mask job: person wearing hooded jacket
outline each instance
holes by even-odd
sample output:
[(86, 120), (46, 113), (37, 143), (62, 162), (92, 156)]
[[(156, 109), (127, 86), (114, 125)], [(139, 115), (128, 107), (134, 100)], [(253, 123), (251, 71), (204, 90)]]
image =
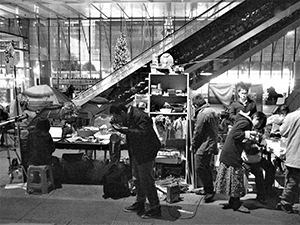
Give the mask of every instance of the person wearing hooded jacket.
[(48, 119), (43, 117), (39, 118), (34, 129), (30, 131), (27, 138), (26, 147), (26, 151), (28, 155), (28, 165), (36, 165), (34, 166), (43, 165), (50, 165), (53, 173), (54, 183), (55, 188), (61, 188), (61, 168), (60, 163), (58, 158), (52, 155), (55, 150), (55, 145), (52, 138), (51, 134), (49, 133), (50, 127), (50, 123)]
[(211, 164), (213, 161), (214, 154), (218, 154), (217, 141), (218, 143), (218, 137), (219, 121), (218, 116), (214, 109), (205, 100), (201, 94), (196, 94), (192, 99), (192, 103), (195, 109), (194, 122), (194, 127), (191, 146), (191, 151), (195, 153), (195, 168), (198, 178), (202, 181), (204, 189), (204, 201), (207, 203), (212, 201), (215, 193), (213, 183), (213, 173)]

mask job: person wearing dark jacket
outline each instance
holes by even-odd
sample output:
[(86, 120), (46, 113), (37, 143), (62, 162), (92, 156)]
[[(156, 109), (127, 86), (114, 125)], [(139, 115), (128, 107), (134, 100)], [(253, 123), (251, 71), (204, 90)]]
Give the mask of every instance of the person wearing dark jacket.
[(241, 111), (246, 113), (249, 112), (251, 113), (249, 115), (250, 117), (257, 111), (256, 102), (251, 99), (250, 98), (248, 94), (249, 92), (249, 85), (248, 85), (243, 82), (241, 82), (236, 85), (237, 86), (236, 90), (237, 90), (238, 97), (237, 101), (232, 102), (230, 106), (229, 112), (229, 116), (233, 123), (234, 121), (235, 123), (237, 115)]
[(195, 168), (198, 178), (200, 178), (203, 184), (204, 190), (204, 200), (206, 203), (211, 202), (214, 196), (213, 173), (211, 164), (213, 160), (214, 155), (218, 154), (217, 141), (218, 143), (218, 137), (219, 121), (218, 116), (214, 109), (206, 102), (201, 94), (196, 94), (192, 99), (192, 103), (195, 108), (194, 124), (194, 128), (191, 146), (191, 150), (195, 153)]
[[(126, 135), (126, 139), (132, 170), (132, 175), (135, 182), (137, 195), (136, 202), (132, 205), (124, 208), (124, 211), (129, 212), (137, 212), (137, 214), (143, 218), (156, 218), (161, 216), (161, 208), (155, 184), (154, 175), (154, 164), (155, 158), (161, 146), (161, 144), (153, 128), (153, 123), (151, 118), (142, 110), (132, 106), (126, 107), (123, 103), (110, 106), (110, 112), (113, 116), (111, 123), (114, 129)], [(147, 198), (150, 204), (150, 210), (145, 212), (145, 204)]]
[(51, 134), (49, 133), (50, 127), (50, 121), (46, 118), (40, 118), (37, 122), (36, 126), (33, 130), (29, 132), (26, 144), (26, 151), (28, 154), (28, 165), (36, 165), (34, 166), (43, 165), (50, 165), (53, 173), (54, 183), (55, 188), (61, 188), (61, 180), (60, 178), (61, 174), (61, 170), (60, 163), (58, 158), (52, 155), (55, 150), (55, 146)]
[(258, 130), (265, 125), (266, 118), (264, 113), (260, 112), (256, 112), (252, 117), (252, 118), (248, 116), (249, 112), (247, 113), (240, 112), (237, 116), (236, 121), (232, 128), (229, 132), (220, 155), (220, 165), (218, 169), (216, 181), (216, 193), (230, 195), (229, 203), (224, 205), (223, 208), (226, 209), (230, 208), (235, 211), (239, 211), (245, 213), (250, 213), (249, 209), (245, 208), (239, 199), (245, 195), (244, 180), (244, 170), (243, 166), (244, 164), (241, 156), (243, 151), (245, 148), (244, 143), (244, 139), (255, 139), (257, 135), (257, 131), (251, 130), (255, 126)]

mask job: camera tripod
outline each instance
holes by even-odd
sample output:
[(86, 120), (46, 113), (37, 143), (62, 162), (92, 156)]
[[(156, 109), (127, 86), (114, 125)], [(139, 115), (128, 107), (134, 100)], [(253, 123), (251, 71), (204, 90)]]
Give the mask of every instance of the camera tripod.
[[(14, 178), (15, 178), (15, 173), (20, 171), (20, 168), (23, 175), (27, 176), (26, 170), (22, 164), (21, 155), (20, 157), (21, 152), (20, 139), (20, 131), (19, 124), (13, 124), (25, 118), (27, 118), (22, 115), (10, 119), (10, 120), (2, 122), (1, 121), (0, 126), (1, 142), (0, 146), (2, 150), (6, 150), (7, 154), (8, 164), (9, 162), (8, 174), (10, 178), (10, 183), (12, 183)], [(16, 158), (11, 159), (11, 152), (9, 151), (14, 151), (16, 156)], [(18, 153), (18, 149), (20, 150), (20, 154)], [(23, 180), (24, 182), (24, 177)]]

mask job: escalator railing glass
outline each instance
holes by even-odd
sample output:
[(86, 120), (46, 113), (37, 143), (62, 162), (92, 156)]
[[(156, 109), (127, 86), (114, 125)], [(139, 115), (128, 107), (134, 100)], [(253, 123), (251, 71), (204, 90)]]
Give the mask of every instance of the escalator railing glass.
[(105, 78), (94, 85), (90, 88), (82, 92), (72, 100), (78, 107), (90, 100), (128, 76), (147, 64), (151, 62), (153, 53), (158, 55), (162, 54), (197, 32), (205, 26), (212, 22), (217, 18), (221, 16), (242, 2), (234, 0), (232, 1), (227, 1), (221, 0), (213, 6), (192, 20), (182, 27), (142, 53), (133, 59), (123, 67), (115, 71)]
[[(175, 64), (184, 66), (185, 72), (190, 73), (191, 85), (199, 81), (199, 75), (202, 71), (213, 72), (214, 60), (259, 34), (288, 17), (300, 8), (300, 4), (299, 0), (260, 0), (258, 1), (246, 0), (231, 9), (229, 12), (226, 11), (230, 6), (219, 9), (221, 11), (227, 12), (215, 18), (218, 12), (214, 6), (206, 13), (211, 16), (206, 17), (205, 22), (199, 22), (202, 15), (196, 18), (158, 43), (147, 50), (127, 64), (77, 97), (74, 101), (76, 105), (80, 105), (84, 103), (125, 78), (127, 78), (134, 73), (139, 72), (147, 64), (151, 62), (153, 53), (160, 55), (166, 52), (170, 53), (175, 60)], [(267, 39), (269, 34), (265, 33)], [(118, 98), (122, 99), (122, 95)]]

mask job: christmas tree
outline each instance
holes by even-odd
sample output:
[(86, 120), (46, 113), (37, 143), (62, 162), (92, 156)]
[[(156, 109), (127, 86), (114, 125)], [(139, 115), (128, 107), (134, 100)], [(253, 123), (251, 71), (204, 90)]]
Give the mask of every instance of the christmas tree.
[(113, 69), (116, 70), (128, 63), (130, 60), (130, 53), (127, 47), (127, 44), (126, 37), (125, 33), (121, 32), (120, 36), (118, 38), (115, 48), (115, 55), (114, 60)]

